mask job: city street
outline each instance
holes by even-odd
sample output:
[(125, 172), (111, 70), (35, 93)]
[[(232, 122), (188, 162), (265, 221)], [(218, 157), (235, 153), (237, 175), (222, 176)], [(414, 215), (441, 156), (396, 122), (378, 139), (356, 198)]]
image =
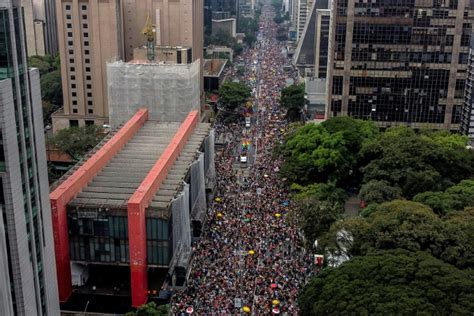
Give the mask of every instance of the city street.
[[(304, 251), (301, 233), (286, 220), (292, 205), (289, 200), (286, 186), (277, 175), (282, 163), (279, 157), (272, 157), (273, 146), (282, 141), (287, 125), (278, 103), (281, 90), (289, 79), (296, 80), (295, 70), (285, 72), (282, 67), (290, 63), (282, 52), (285, 47), (275, 39), (277, 25), (273, 22), (274, 12), (267, 2), (262, 10), (257, 48), (245, 51), (236, 60), (235, 64), (244, 64), (245, 72), (241, 77), (233, 67), (229, 69), (226, 75), (229, 81), (236, 79), (247, 84), (252, 89), (253, 115), (251, 126), (246, 128), (243, 121), (225, 125), (218, 120), (215, 127), (218, 139), (226, 139), (223, 150), (216, 158), (217, 182), (217, 194), (215, 200), (208, 210), (208, 225), (201, 239), (195, 246), (193, 266), (188, 281), (188, 287), (184, 292), (174, 294), (172, 306), (172, 314), (194, 313), (198, 315), (232, 315), (244, 313), (255, 315), (269, 315), (273, 314), (294, 315), (298, 313), (297, 294), (313, 271), (311, 256)], [(239, 155), (243, 140), (250, 140), (247, 162), (241, 162)]]

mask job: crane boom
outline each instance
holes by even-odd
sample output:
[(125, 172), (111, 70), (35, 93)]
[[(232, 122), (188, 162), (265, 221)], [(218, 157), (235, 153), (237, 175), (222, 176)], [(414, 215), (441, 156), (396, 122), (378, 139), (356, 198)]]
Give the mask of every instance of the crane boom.
[(154, 61), (155, 57), (154, 48), (155, 36), (156, 30), (155, 26), (152, 22), (151, 20), (150, 13), (148, 13), (146, 22), (144, 28), (143, 27), (142, 33), (147, 39), (147, 57), (149, 61)]

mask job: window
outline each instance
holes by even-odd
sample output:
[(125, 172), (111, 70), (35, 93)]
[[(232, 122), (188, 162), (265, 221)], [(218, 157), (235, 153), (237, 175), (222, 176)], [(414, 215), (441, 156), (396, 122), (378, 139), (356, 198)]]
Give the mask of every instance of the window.
[(88, 58), (86, 58), (85, 61), (85, 63), (90, 63), (90, 59)]
[(75, 67), (70, 67), (70, 71), (73, 72), (75, 71)]
[(69, 61), (70, 63), (74, 63), (74, 58), (70, 58)]
[(71, 88), (74, 89), (76, 88), (76, 84), (71, 84)]
[(84, 53), (84, 54), (88, 55), (89, 54), (89, 50), (85, 50)]
[(88, 24), (84, 23), (83, 26), (84, 29), (87, 29), (88, 28)]
[(77, 100), (73, 100), (72, 103), (72, 105), (76, 105), (77, 107)]
[(73, 50), (69, 50), (69, 54), (72, 55), (74, 53)]
[(86, 72), (90, 72), (91, 70), (91, 68), (90, 67), (86, 67), (85, 70)]
[(82, 10), (85, 10), (83, 11), (87, 10), (87, 5), (82, 5)]
[(68, 32), (67, 35), (69, 37), (73, 37), (73, 33), (72, 32)]
[(84, 33), (84, 37), (88, 38), (88, 33), (86, 33), (88, 32)]
[(89, 42), (87, 41), (85, 41), (84, 44), (85, 46), (89, 46)]
[(65, 9), (67, 10), (71, 10), (71, 5), (67, 4), (66, 6), (65, 4)]
[(78, 109), (77, 108), (73, 108), (73, 113), (76, 114), (78, 113)]
[[(79, 125), (79, 124), (78, 120), (69, 120), (69, 123), (70, 127), (78, 127)], [(77, 109), (76, 110), (77, 112)]]
[(68, 45), (71, 46), (73, 46), (73, 41), (68, 41)]
[(71, 15), (67, 14), (69, 15), (66, 15), (66, 19), (70, 20), (71, 19)]
[(88, 109), (88, 113), (91, 114), (93, 114), (93, 109)]
[(93, 105), (93, 101), (89, 100), (87, 102), (89, 106), (92, 106)]
[(76, 80), (75, 75), (71, 75), (70, 79), (73, 80), (75, 80), (75, 78)]
[(72, 28), (72, 24), (71, 23), (67, 23), (67, 28)]
[(76, 92), (72, 92), (72, 97), (77, 97), (77, 93)]
[(87, 84), (86, 87), (87, 89), (91, 89), (92, 88), (91, 84)]
[(87, 19), (87, 15), (82, 15), (82, 19)]
[(85, 125), (88, 126), (94, 125), (94, 120), (85, 120)]
[(87, 92), (87, 97), (92, 97), (92, 93), (91, 92)]
[(89, 74), (87, 77), (86, 75), (86, 80), (91, 80), (91, 76)]

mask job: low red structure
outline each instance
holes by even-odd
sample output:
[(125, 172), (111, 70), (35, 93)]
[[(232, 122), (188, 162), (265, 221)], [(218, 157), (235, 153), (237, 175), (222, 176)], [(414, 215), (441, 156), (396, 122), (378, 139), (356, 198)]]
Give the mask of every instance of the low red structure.
[(53, 226), (58, 284), (60, 301), (65, 302), (67, 301), (72, 292), (71, 272), (70, 263), (67, 212), (66, 207), (69, 201), (75, 197), (123, 147), (136, 133), (140, 128), (148, 119), (148, 109), (141, 109), (103, 146), (75, 172), (55, 189), (50, 195), (50, 201), (52, 210)]

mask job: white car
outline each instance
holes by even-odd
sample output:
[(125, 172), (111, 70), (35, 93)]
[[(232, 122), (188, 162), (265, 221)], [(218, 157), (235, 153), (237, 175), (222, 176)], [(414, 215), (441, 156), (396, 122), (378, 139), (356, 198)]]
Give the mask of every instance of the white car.
[(243, 163), (247, 163), (247, 156), (246, 155), (244, 156), (241, 155), (240, 158), (240, 162)]
[(250, 128), (251, 126), (251, 118), (249, 117), (245, 117), (245, 126), (246, 128)]

